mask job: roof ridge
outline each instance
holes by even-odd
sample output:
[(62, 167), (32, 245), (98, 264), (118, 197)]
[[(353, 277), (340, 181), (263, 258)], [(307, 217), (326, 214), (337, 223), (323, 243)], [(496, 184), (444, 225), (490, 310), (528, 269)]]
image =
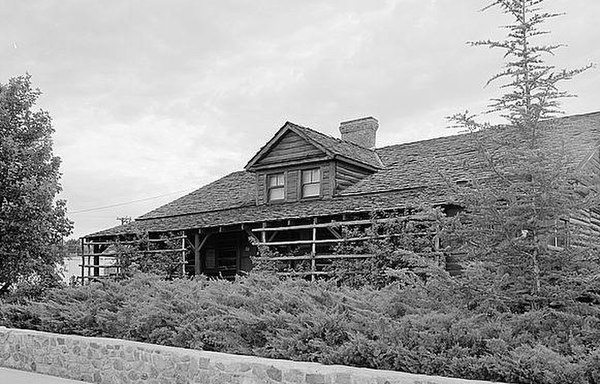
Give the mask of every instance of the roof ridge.
[(592, 112), (587, 112), (570, 115), (566, 115), (562, 116), (554, 117), (547, 120), (543, 120), (546, 121), (553, 120), (570, 118), (577, 117), (581, 117), (593, 115), (600, 114), (600, 111), (596, 111)]
[[(393, 144), (381, 147), (375, 149), (375, 151), (395, 147), (429, 142), (437, 140), (451, 139), (461, 137), (470, 133), (468, 132), (457, 132), (459, 133), (425, 139), (401, 143)], [(590, 112), (578, 114), (562, 116), (555, 117), (540, 121), (543, 123), (559, 120), (574, 118), (587, 117), (593, 115), (600, 115), (600, 111), (596, 111), (594, 112)]]
[(437, 140), (452, 139), (460, 137), (462, 137), (469, 134), (469, 132), (458, 132), (460, 133), (443, 136), (439, 136), (437, 137), (420, 140), (412, 141), (403, 143), (393, 144), (382, 147), (376, 148), (375, 151), (391, 148), (396, 147), (405, 146), (429, 142)]
[(367, 151), (370, 153), (374, 154), (377, 161), (381, 167), (385, 166), (379, 155), (375, 149), (370, 149), (357, 144), (356, 143), (332, 136), (308, 127), (301, 126), (293, 123), (290, 123), (295, 126), (302, 129), (310, 131), (319, 135), (324, 136), (330, 139), (332, 139), (339, 143), (349, 145), (355, 148), (363, 151)]
[(350, 141), (345, 140), (323, 133), (314, 129), (308, 127), (304, 127), (300, 126), (300, 127), (311, 131), (321, 135), (326, 136), (329, 138), (333, 139), (341, 143), (346, 143), (361, 149), (370, 151), (374, 152), (374, 151), (368, 148), (359, 145)]

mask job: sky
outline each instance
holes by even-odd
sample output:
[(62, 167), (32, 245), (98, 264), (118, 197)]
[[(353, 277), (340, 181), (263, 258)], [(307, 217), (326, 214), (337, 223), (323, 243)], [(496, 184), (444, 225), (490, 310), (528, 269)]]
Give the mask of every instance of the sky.
[[(468, 45), (468, 41), (502, 37), (509, 19), (496, 10), (479, 12), (488, 1), (476, 0), (214, 0), (0, 0), (0, 83), (6, 83), (10, 77), (31, 73), (33, 84), (44, 92), (37, 105), (53, 116), (55, 154), (62, 158), (62, 198), (67, 200), (69, 216), (74, 222), (73, 238), (118, 225), (117, 217), (136, 217), (244, 166), (287, 120), (339, 138), (339, 122), (371, 115), (379, 120), (377, 147), (454, 134), (445, 117), (462, 111), (481, 112), (499, 90), (497, 85), (485, 87), (487, 79), (502, 68), (502, 52)], [(565, 44), (549, 62), (560, 68), (576, 68), (592, 63), (600, 64), (600, 0), (547, 0), (547, 9), (567, 13), (547, 23), (553, 41)], [(562, 108), (569, 115), (600, 110), (600, 68), (594, 68), (565, 84), (565, 89), (579, 96), (565, 101)]]

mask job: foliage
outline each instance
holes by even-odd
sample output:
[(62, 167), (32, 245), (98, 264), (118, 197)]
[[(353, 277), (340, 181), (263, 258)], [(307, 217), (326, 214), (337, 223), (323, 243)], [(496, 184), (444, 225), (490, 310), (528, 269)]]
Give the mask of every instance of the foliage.
[(306, 250), (301, 247), (289, 247), (284, 251), (279, 250), (268, 246), (258, 246), (258, 257), (251, 257), (252, 261), (252, 269), (253, 273), (270, 273), (274, 274), (281, 273), (292, 273), (310, 271), (311, 265), (309, 260), (296, 260), (292, 262), (279, 260), (276, 258), (285, 257), (306, 256), (307, 254)]
[[(395, 282), (412, 287), (419, 286), (432, 281), (439, 283), (443, 280), (445, 284), (451, 284), (447, 274), (444, 270), (444, 256), (439, 246), (440, 236), (447, 221), (441, 209), (429, 207), (417, 207), (406, 210), (402, 215), (385, 214), (372, 217), (372, 224), (366, 227), (357, 227), (343, 228), (343, 237), (346, 241), (339, 244), (333, 252), (337, 254), (372, 255), (372, 257), (361, 259), (336, 259), (327, 269), (340, 284), (357, 288), (367, 285), (378, 288), (382, 288)], [(369, 238), (369, 240), (356, 242), (347, 240), (354, 238)]]
[(33, 109), (41, 92), (31, 86), (30, 75), (11, 78), (7, 84), (0, 84), (0, 286), (5, 288), (19, 282), (40, 283), (57, 281), (55, 266), (62, 262), (63, 254), (60, 244), (63, 238), (71, 233), (72, 224), (66, 217), (66, 201), (54, 199), (61, 189), (59, 182), (60, 175), (59, 171), (60, 159), (52, 154), (52, 136), (53, 131), (50, 115), (45, 111)]
[(546, 306), (554, 302), (568, 300), (563, 289), (576, 285), (575, 281), (598, 274), (597, 238), (584, 233), (586, 228), (575, 225), (573, 219), (579, 219), (597, 205), (597, 192), (593, 183), (585, 183), (586, 175), (576, 164), (573, 151), (568, 151), (568, 142), (560, 142), (560, 138), (544, 136), (543, 130), (552, 130), (553, 121), (548, 119), (559, 113), (559, 100), (570, 95), (558, 89), (559, 83), (585, 71), (589, 66), (573, 70), (556, 70), (544, 60), (545, 55), (553, 55), (560, 45), (535, 44), (535, 39), (548, 33), (540, 29), (544, 22), (559, 15), (542, 10), (544, 0), (494, 0), (485, 9), (497, 7), (514, 20), (507, 28), (507, 37), (501, 41), (484, 40), (472, 44), (503, 50), (506, 61), (503, 70), (491, 78), (489, 82), (505, 80), (501, 88), (506, 91), (499, 98), (493, 99), (488, 112), (497, 113), (507, 120), (506, 124), (494, 125), (478, 122), (475, 116), (464, 113), (452, 116), (453, 123), (469, 132), (473, 146), (479, 154), (478, 163), (469, 165), (473, 171), (470, 188), (462, 188), (458, 194), (466, 209), (463, 215), (464, 226), (457, 228), (472, 262), (466, 285), (480, 291), (478, 299), (494, 298), (497, 306), (510, 310), (524, 310)]
[(0, 308), (0, 325), (62, 333), (121, 338), (181, 347), (268, 357), (404, 371), (408, 372), (520, 383), (595, 383), (600, 373), (600, 312), (597, 306), (581, 303), (567, 312), (551, 309), (533, 311), (523, 314), (499, 313), (483, 314), (458, 307), (450, 298), (440, 299), (419, 288), (395, 283), (381, 289), (340, 287), (332, 281), (281, 280), (271, 275), (255, 273), (233, 282), (200, 278), (194, 280), (176, 279), (168, 282), (157, 276), (136, 273), (129, 279), (51, 290), (42, 299), (28, 303), (4, 303)]
[(175, 278), (180, 278), (184, 276), (182, 268), (182, 254), (180, 241), (171, 239), (173, 235), (168, 233), (162, 234), (160, 239), (154, 239), (151, 241), (147, 232), (140, 232), (133, 237), (137, 240), (116, 243), (113, 250), (117, 255), (116, 260), (116, 264), (120, 266), (120, 277), (130, 277), (136, 272), (150, 273), (158, 275), (169, 280)]

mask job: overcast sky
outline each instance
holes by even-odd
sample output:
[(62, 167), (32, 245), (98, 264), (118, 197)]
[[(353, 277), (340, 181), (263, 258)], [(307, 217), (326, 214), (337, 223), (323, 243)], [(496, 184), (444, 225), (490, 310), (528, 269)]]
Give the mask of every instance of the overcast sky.
[[(497, 94), (496, 87), (483, 88), (486, 81), (501, 65), (501, 52), (466, 46), (467, 41), (503, 36), (498, 26), (509, 21), (497, 12), (478, 12), (487, 2), (479, 0), (295, 0), (202, 0), (0, 0), (0, 83), (28, 71), (44, 94), (38, 105), (54, 116), (54, 150), (62, 159), (62, 198), (67, 199), (70, 218), (75, 222), (74, 237), (117, 225), (116, 217), (137, 216), (231, 172), (240, 169), (287, 120), (337, 136), (340, 121), (372, 115), (379, 120), (378, 147), (455, 133), (446, 127), (445, 116), (467, 109), (474, 112), (483, 110), (489, 97)], [(548, 7), (568, 14), (549, 23), (555, 41), (567, 44), (552, 61), (559, 67), (574, 67), (600, 62), (600, 0), (548, 0)], [(580, 97), (564, 102), (564, 110), (570, 115), (600, 110), (600, 68), (585, 73), (565, 86)]]

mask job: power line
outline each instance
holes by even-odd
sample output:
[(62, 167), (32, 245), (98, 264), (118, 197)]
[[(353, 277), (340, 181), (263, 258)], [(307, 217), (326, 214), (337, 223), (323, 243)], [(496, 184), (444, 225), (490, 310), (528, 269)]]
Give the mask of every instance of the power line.
[(86, 209), (67, 212), (69, 214), (75, 214), (91, 212), (105, 209), (128, 205), (134, 203), (152, 200), (159, 198), (168, 196), (179, 193), (186, 192), (196, 189), (197, 188), (190, 188), (182, 190), (168, 193), (151, 197), (133, 200), (102, 206)]

